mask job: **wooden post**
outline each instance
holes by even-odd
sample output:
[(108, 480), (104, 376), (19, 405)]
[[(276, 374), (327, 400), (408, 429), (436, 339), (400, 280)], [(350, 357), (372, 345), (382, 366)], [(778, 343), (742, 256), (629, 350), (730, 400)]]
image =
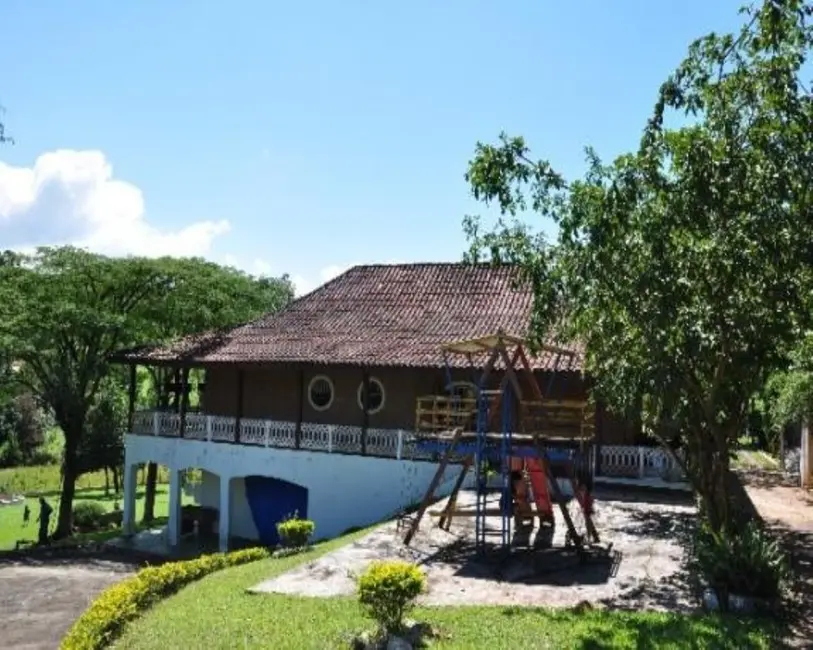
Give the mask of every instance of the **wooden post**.
[(179, 437), (184, 438), (186, 426), (186, 418), (188, 406), (188, 385), (189, 369), (184, 367), (181, 371), (180, 392), (179, 415)]
[(600, 402), (595, 405), (595, 417), (596, 419), (594, 435), (594, 446), (595, 452), (594, 465), (591, 469), (591, 473), (594, 478), (601, 475), (602, 470), (601, 451), (603, 443), (604, 411), (603, 403)]
[(361, 455), (367, 455), (367, 432), (369, 425), (369, 395), (370, 387), (369, 374), (368, 370), (364, 367), (362, 376), (363, 392), (362, 409), (363, 413), (361, 435)]
[(244, 370), (240, 367), (238, 370), (237, 385), (237, 400), (235, 424), (235, 443), (240, 443), (241, 435), (241, 421), (243, 416), (244, 402)]
[(805, 421), (802, 426), (801, 455), (800, 469), (801, 477), (801, 486), (808, 489), (813, 488), (813, 440), (811, 440), (811, 431), (809, 423)]
[(304, 370), (301, 366), (298, 371), (297, 383), (298, 387), (297, 412), (297, 416), (295, 432), (295, 448), (300, 450), (301, 446), (302, 426), (304, 403), (305, 396), (304, 393), (305, 389), (304, 382)]
[(134, 418), (136, 397), (136, 385), (137, 365), (132, 362), (129, 366), (129, 382), (128, 405), (128, 433), (133, 433)]

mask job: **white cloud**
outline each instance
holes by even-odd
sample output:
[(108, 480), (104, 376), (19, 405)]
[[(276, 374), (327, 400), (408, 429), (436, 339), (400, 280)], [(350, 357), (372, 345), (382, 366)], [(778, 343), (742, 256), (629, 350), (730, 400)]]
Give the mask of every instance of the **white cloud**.
[[(159, 228), (147, 220), (143, 194), (139, 187), (113, 176), (113, 168), (103, 152), (92, 150), (57, 150), (40, 155), (31, 167), (16, 167), (0, 161), (0, 249), (31, 250), (34, 246), (71, 244), (109, 255), (180, 256), (202, 256), (256, 275), (280, 275), (286, 271), (261, 258), (250, 259), (234, 254), (213, 254), (213, 245), (218, 237), (231, 229), (228, 221), (199, 221), (175, 230)], [(351, 268), (354, 264), (331, 264), (311, 273), (291, 275), (297, 297), (306, 294)], [(262, 149), (262, 159), (270, 158), (269, 149)]]
[(40, 245), (72, 244), (110, 255), (132, 254), (150, 256), (172, 255), (183, 256), (209, 256), (214, 239), (230, 230), (228, 221), (200, 221), (175, 230), (161, 229), (147, 221), (142, 191), (133, 184), (114, 178), (112, 166), (102, 151), (57, 150), (40, 155), (32, 167), (16, 167), (0, 162), (0, 240), (2, 247), (20, 249)]
[(335, 264), (324, 267), (314, 276), (293, 275), (292, 279), (295, 289), (296, 296), (300, 296), (310, 292), (333, 279), (356, 264), (336, 265)]

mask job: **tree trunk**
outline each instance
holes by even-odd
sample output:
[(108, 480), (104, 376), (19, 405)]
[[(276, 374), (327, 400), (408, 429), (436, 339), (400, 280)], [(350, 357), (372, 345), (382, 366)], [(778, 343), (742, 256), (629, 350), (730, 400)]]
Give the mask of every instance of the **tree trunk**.
[[(157, 464), (150, 462), (147, 466), (145, 486), (145, 505), (143, 519), (143, 523), (148, 524), (154, 520), (154, 512), (157, 481)], [(157, 370), (151, 374), (154, 383), (157, 396), (157, 407), (160, 409), (167, 408), (170, 402), (169, 395), (166, 389), (166, 380), (169, 378), (165, 371)]]
[(64, 456), (62, 478), (62, 485), (57, 520), (57, 527), (53, 537), (58, 540), (68, 537), (72, 534), (72, 509), (75, 492), (75, 485), (78, 477), (77, 454), (79, 442), (81, 435), (81, 428), (79, 433), (63, 428), (66, 441)]
[(154, 512), (156, 491), (157, 475), (157, 471), (158, 467), (156, 463), (151, 462), (147, 464), (144, 513), (143, 518), (143, 523), (148, 524), (154, 520)]
[(104, 467), (105, 486), (104, 491), (105, 489), (105, 496), (109, 496), (110, 490), (110, 479), (108, 469), (107, 467)]
[(113, 484), (114, 492), (117, 495), (121, 493), (121, 484), (120, 480), (119, 467), (113, 466), (111, 470), (113, 480)]

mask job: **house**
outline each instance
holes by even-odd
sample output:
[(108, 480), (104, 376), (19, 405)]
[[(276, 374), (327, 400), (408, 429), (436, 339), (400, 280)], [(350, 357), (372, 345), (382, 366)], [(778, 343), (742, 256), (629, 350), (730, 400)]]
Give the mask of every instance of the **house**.
[[(415, 404), (419, 396), (443, 394), (452, 385), (466, 391), (473, 375), (464, 358), (444, 359), (440, 346), (450, 341), (485, 336), (497, 330), (523, 334), (531, 321), (532, 295), (527, 286), (517, 285), (516, 269), (445, 263), (357, 266), (290, 304), (285, 310), (225, 332), (212, 332), (186, 338), (166, 347), (145, 347), (119, 353), (114, 360), (132, 365), (163, 365), (178, 368), (186, 385), (191, 367), (205, 370), (205, 385), (198, 410), (135, 412), (125, 446), (125, 528), (132, 531), (136, 466), (154, 461), (170, 468), (170, 544), (179, 541), (181, 476), (184, 469), (202, 469), (202, 481), (197, 487), (197, 500), (219, 511), (218, 533), (223, 547), (232, 536), (273, 540), (275, 522), (294, 511), (315, 520), (319, 537), (332, 537), (350, 527), (367, 525), (393, 514), (421, 498), (437, 467), (436, 458), (414, 450)], [(597, 453), (593, 467), (620, 480), (656, 480), (668, 458), (659, 450), (636, 447), (636, 427), (611, 417), (599, 404), (595, 418)], [(581, 353), (563, 358), (549, 352), (530, 359), (532, 369), (557, 399), (585, 398), (589, 382), (582, 374)], [(452, 475), (438, 494), (451, 489)]]

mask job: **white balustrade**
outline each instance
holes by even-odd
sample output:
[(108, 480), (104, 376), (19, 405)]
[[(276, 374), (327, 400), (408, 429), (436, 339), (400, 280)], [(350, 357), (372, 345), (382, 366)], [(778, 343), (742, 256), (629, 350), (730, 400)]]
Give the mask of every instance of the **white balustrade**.
[(366, 440), (366, 451), (368, 455), (400, 458), (399, 440), (402, 440), (403, 435), (401, 431), (385, 429), (368, 429)]
[(235, 438), (235, 418), (224, 416), (207, 416), (211, 419), (210, 430), (212, 435), (207, 435), (207, 440), (222, 442), (234, 442)]
[(240, 418), (240, 424), (239, 439), (242, 444), (265, 445), (266, 436), (265, 435), (265, 427), (266, 421), (261, 419), (247, 418)]
[[(362, 438), (367, 455), (408, 460), (434, 460), (438, 454), (417, 449), (415, 433), (404, 430), (369, 428), (365, 438), (361, 427), (310, 423), (301, 423), (298, 449), (334, 453), (362, 454)], [(595, 470), (597, 452), (599, 457), (598, 469), (602, 477), (645, 480), (651, 479), (682, 480), (679, 467), (670, 454), (658, 447), (602, 445), (591, 450), (589, 466)], [(297, 449), (297, 426), (295, 422), (248, 418), (240, 418), (240, 444), (279, 448)], [(190, 413), (185, 416), (184, 438), (212, 442), (235, 442), (236, 419), (232, 417)], [(180, 415), (167, 411), (140, 411), (133, 414), (133, 434), (175, 437), (180, 436)]]
[(207, 416), (197, 413), (187, 413), (185, 417), (184, 430), (184, 438), (199, 440), (207, 440)]
[(599, 453), (599, 476), (606, 477), (636, 479), (667, 479), (682, 478), (680, 467), (670, 453), (659, 447), (607, 445), (601, 445)]

